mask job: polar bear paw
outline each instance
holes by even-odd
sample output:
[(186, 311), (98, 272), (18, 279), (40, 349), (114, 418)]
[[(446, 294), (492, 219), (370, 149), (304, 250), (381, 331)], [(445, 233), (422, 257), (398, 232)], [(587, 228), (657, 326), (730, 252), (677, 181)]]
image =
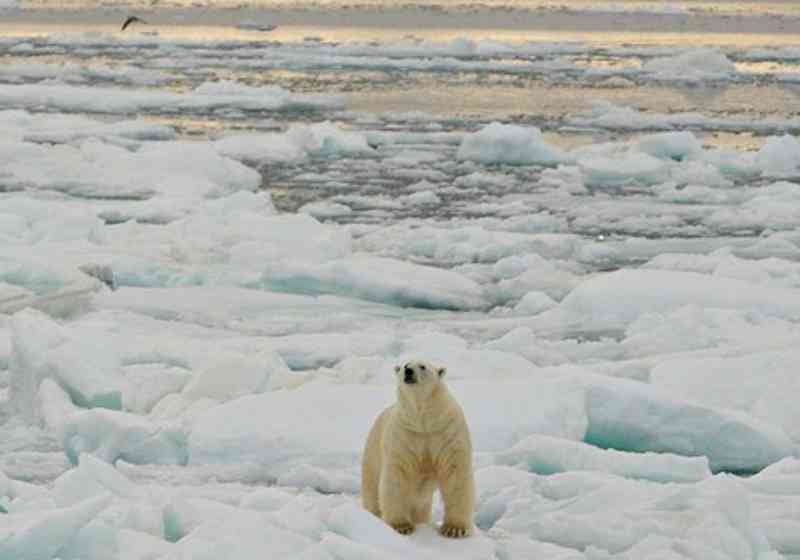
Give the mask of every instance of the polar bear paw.
[(459, 524), (445, 523), (440, 527), (439, 531), (442, 536), (450, 538), (463, 538), (468, 536), (470, 532), (468, 528)]
[(407, 523), (398, 523), (391, 525), (394, 530), (401, 534), (405, 535), (409, 535), (413, 533), (415, 529), (414, 525)]

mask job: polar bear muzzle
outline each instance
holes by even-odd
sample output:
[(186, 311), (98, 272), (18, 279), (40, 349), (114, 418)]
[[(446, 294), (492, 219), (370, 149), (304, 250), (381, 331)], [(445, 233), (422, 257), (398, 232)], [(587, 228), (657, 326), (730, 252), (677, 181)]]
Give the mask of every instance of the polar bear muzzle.
[(431, 380), (437, 377), (442, 378), (446, 372), (445, 367), (437, 368), (423, 362), (411, 361), (401, 366), (399, 365), (394, 367), (399, 382), (409, 385), (418, 384)]

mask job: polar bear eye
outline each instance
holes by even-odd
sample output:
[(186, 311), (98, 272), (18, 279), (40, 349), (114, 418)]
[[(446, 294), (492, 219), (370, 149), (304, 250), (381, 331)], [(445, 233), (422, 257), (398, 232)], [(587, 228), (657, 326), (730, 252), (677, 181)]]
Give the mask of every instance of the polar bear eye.
[(426, 369), (425, 365), (421, 365), (420, 367), (423, 371), (424, 370)]

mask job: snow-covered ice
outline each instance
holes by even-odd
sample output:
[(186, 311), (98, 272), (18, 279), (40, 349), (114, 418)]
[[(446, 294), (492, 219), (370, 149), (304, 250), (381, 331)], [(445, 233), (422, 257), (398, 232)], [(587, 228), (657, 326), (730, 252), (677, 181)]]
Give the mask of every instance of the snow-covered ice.
[(82, 111), (92, 113), (128, 113), (151, 112), (159, 113), (180, 111), (195, 112), (224, 109), (283, 111), (291, 110), (337, 108), (342, 106), (341, 98), (334, 95), (296, 95), (279, 87), (253, 87), (233, 82), (207, 82), (184, 94), (143, 89), (130, 92), (120, 88), (52, 84), (0, 85), (0, 102), (5, 107), (29, 108), (45, 105), (61, 111)]
[[(265, 17), (235, 18), (216, 39), (187, 35), (167, 25), (129, 32), (13, 33), (0, 43), (0, 287), (0, 560), (171, 560), (181, 558), (401, 559), (772, 560), (800, 556), (800, 417), (796, 411), (800, 290), (800, 119), (781, 104), (800, 60), (796, 47), (608, 43), (469, 36), (294, 37), (283, 23), (265, 34)], [(372, 420), (395, 398), (393, 367), (413, 358), (447, 366), (446, 380), (467, 415), (475, 453), (477, 535), (457, 542), (437, 535), (443, 504), (435, 502), (433, 523), (404, 538), (359, 506), (361, 452)], [(757, 91), (764, 110), (740, 109), (749, 88)], [(658, 16), (682, 18), (696, 12), (679, 7)]]
[(680, 81), (721, 80), (727, 79), (736, 73), (736, 66), (723, 54), (712, 49), (703, 48), (691, 50), (674, 56), (654, 59), (646, 62), (643, 67), (644, 71), (653, 75), (658, 80)]
[(481, 309), (487, 306), (480, 285), (453, 272), (391, 259), (357, 256), (320, 264), (307, 264), (295, 262), (279, 263), (274, 272), (270, 266), (258, 284), (276, 291), (286, 291), (315, 294), (328, 293), (353, 297), (403, 306), (439, 309)]
[(563, 300), (562, 304), (540, 317), (541, 324), (557, 326), (580, 324), (582, 329), (621, 328), (645, 313), (664, 313), (690, 304), (711, 308), (743, 309), (794, 321), (800, 319), (800, 294), (792, 290), (774, 286), (766, 286), (757, 290), (748, 289), (752, 284), (742, 280), (689, 272), (638, 269), (616, 271), (596, 276), (581, 283)]
[(546, 475), (569, 471), (600, 471), (630, 477), (665, 482), (695, 482), (711, 476), (706, 456), (686, 457), (668, 454), (644, 453), (628, 453), (612, 450), (604, 450), (579, 442), (542, 435), (533, 435), (524, 439), (507, 451), (498, 454), (497, 460), (500, 465), (520, 465), (531, 472)]
[(531, 164), (554, 164), (566, 159), (560, 151), (547, 145), (544, 141), (539, 129), (500, 124), (495, 122), (469, 136), (465, 137), (460, 146), (457, 155), (460, 159), (476, 161), (482, 163), (504, 163), (520, 165)]
[(692, 399), (676, 400), (664, 394), (656, 388), (635, 381), (615, 380), (609, 383), (592, 383), (586, 391), (588, 424), (586, 441), (604, 448), (643, 452), (650, 451), (669, 452), (691, 457), (698, 456), (707, 457), (712, 470), (757, 471), (793, 453), (793, 442), (781, 428), (773, 424), (761, 421), (740, 412), (709, 408), (695, 403)]

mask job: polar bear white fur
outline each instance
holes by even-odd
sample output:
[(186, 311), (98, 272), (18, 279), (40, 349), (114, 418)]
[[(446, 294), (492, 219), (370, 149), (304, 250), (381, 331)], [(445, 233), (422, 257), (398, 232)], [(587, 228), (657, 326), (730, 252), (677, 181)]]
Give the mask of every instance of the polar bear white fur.
[(397, 379), (397, 402), (383, 411), (376, 420), (367, 438), (362, 465), (362, 501), (364, 508), (379, 517), (401, 534), (411, 534), (417, 524), (430, 522), (434, 489), (439, 489), (444, 503), (444, 520), (439, 532), (446, 537), (459, 538), (472, 534), (475, 494), (470, 433), (462, 410), (443, 381), (446, 369), (415, 361), (394, 368)]

